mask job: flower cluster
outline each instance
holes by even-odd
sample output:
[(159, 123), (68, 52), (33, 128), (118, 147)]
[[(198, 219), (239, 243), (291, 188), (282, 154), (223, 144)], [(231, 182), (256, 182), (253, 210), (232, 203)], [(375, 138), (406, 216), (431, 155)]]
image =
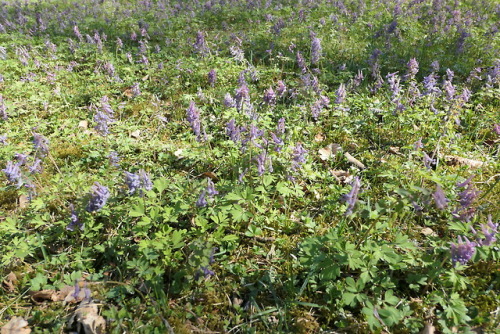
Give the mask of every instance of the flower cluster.
[(125, 183), (129, 189), (129, 194), (138, 193), (142, 195), (143, 189), (148, 191), (152, 189), (153, 185), (147, 172), (142, 169), (136, 174), (125, 171), (124, 173), (125, 175)]
[(344, 215), (347, 216), (352, 214), (355, 206), (358, 199), (358, 197), (361, 186), (360, 178), (356, 176), (351, 183), (351, 190), (348, 194), (342, 195), (341, 200), (348, 204), (348, 207)]
[(98, 182), (95, 182), (91, 189), (90, 198), (90, 199), (86, 207), (86, 211), (91, 212), (93, 212), (98, 211), (102, 209), (106, 203), (110, 195), (110, 192), (108, 188), (102, 185)]

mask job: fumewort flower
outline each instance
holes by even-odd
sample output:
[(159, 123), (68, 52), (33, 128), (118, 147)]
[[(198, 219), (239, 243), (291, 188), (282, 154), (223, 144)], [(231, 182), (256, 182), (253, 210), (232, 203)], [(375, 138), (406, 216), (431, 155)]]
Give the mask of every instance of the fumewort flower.
[(499, 223), (493, 223), (491, 215), (488, 215), (488, 219), (486, 224), (480, 224), (482, 236), (484, 237), (480, 237), (479, 235), (473, 227), (471, 227), (471, 229), (474, 235), (476, 235), (477, 244), (480, 246), (490, 246), (497, 240), (496, 237), (497, 232), (498, 234)]
[(265, 92), (263, 100), (267, 105), (274, 105), (276, 101), (276, 94), (272, 88), (273, 87), (269, 87), (269, 89)]
[(458, 193), (458, 205), (453, 212), (454, 217), (462, 221), (469, 222), (472, 218), (475, 213), (475, 209), (473, 205), (478, 196), (479, 196), (480, 192), (474, 185), (471, 181), (474, 176), (470, 176), (466, 181), (456, 184), (456, 188), (465, 188), (464, 190)]
[(73, 231), (76, 229), (74, 228), (78, 228), (81, 230), (85, 229), (84, 228), (84, 224), (81, 222), (80, 221), (76, 211), (73, 204), (68, 205), (71, 212), (70, 213), (70, 223), (67, 225), (66, 230)]
[(335, 103), (338, 104), (343, 103), (345, 99), (347, 94), (345, 85), (342, 82), (336, 92), (336, 96)]
[(22, 178), (22, 176), (20, 168), (20, 163), (15, 163), (11, 161), (8, 161), (6, 167), (2, 170), (5, 174), (9, 182), (16, 185), (17, 188), (20, 188), (23, 183)]
[(304, 149), (301, 143), (297, 143), (295, 147), (294, 148), (292, 158), (292, 170), (297, 170), (302, 164), (306, 162), (306, 157), (308, 150)]
[(208, 83), (213, 87), (215, 85), (217, 78), (217, 74), (215, 70), (216, 69), (211, 69), (208, 74), (207, 76), (208, 78)]
[(195, 105), (194, 101), (191, 101), (189, 106), (186, 112), (186, 116), (187, 120), (190, 124), (194, 133), (196, 136), (198, 141), (200, 140), (201, 136), (201, 125), (200, 114), (198, 110)]
[(49, 140), (45, 137), (42, 135), (37, 133), (33, 133), (33, 142), (35, 151), (35, 155), (42, 158), (46, 156), (48, 154), (49, 150)]
[(100, 101), (100, 108), (98, 108), (94, 117), (94, 121), (97, 123), (95, 127), (98, 133), (106, 137), (109, 133), (109, 129), (108, 124), (114, 121), (114, 113), (109, 103), (109, 100), (107, 96), (103, 96)]
[(125, 171), (125, 183), (129, 189), (129, 194), (140, 193), (142, 196), (143, 190), (151, 190), (153, 186), (149, 174), (142, 169), (141, 168), (137, 174)]
[(7, 109), (3, 101), (3, 97), (0, 93), (0, 118), (4, 119), (2, 120), (6, 120), (8, 119), (8, 115), (6, 111)]
[(102, 209), (110, 196), (110, 192), (107, 187), (102, 185), (98, 182), (95, 182), (91, 189), (90, 199), (86, 207), (86, 211), (91, 212), (98, 211)]
[(322, 52), (321, 41), (319, 38), (315, 37), (313, 37), (311, 43), (311, 62), (312, 64), (316, 64), (319, 62), (321, 55)]
[(203, 189), (199, 196), (197, 201), (195, 203), (197, 207), (204, 207), (209, 204), (208, 203), (207, 198), (208, 194), (209, 198), (213, 198), (214, 196), (219, 194), (220, 193), (216, 190), (215, 185), (212, 180), (208, 178), (207, 181), (207, 188)]
[(435, 202), (437, 208), (440, 210), (444, 209), (449, 201), (449, 199), (447, 199), (444, 192), (440, 186), (439, 185), (436, 187), (436, 191), (432, 194), (432, 196)]
[(475, 252), (476, 243), (470, 241), (465, 237), (458, 236), (458, 243), (452, 243), (450, 247), (452, 262), (454, 266), (457, 263), (464, 265), (471, 259)]
[(408, 79), (410, 80), (414, 79), (419, 70), (419, 64), (415, 58), (411, 58), (409, 62), (407, 64), (407, 72), (406, 77), (407, 81)]
[(341, 200), (348, 204), (348, 208), (344, 214), (346, 216), (351, 215), (358, 199), (358, 197), (361, 185), (360, 178), (356, 176), (350, 184), (352, 188), (350, 192), (346, 194), (341, 197)]

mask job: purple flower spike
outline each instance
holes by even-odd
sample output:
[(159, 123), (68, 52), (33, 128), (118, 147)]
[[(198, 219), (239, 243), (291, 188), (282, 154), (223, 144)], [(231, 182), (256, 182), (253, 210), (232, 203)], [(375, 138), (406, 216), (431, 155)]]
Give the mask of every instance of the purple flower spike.
[(49, 140), (42, 135), (37, 133), (33, 133), (33, 141), (35, 149), (36, 155), (42, 158), (46, 156), (48, 154), (49, 150)]
[(347, 203), (348, 207), (344, 215), (347, 216), (352, 214), (356, 203), (358, 199), (358, 195), (361, 187), (360, 178), (356, 176), (351, 183), (352, 188), (350, 192), (346, 194), (341, 197), (341, 200)]
[(442, 189), (439, 185), (436, 187), (436, 191), (432, 194), (432, 196), (435, 202), (437, 208), (440, 210), (444, 209), (449, 201), (449, 199), (447, 199)]
[(312, 64), (316, 64), (319, 62), (321, 55), (322, 49), (321, 45), (321, 41), (319, 38), (315, 37), (314, 36), (311, 42), (311, 62)]
[(347, 94), (345, 85), (342, 82), (336, 92), (336, 98), (335, 103), (338, 104), (343, 103), (345, 99)]
[(500, 123), (496, 124), (493, 125), (493, 130), (496, 134), (500, 136)]
[(271, 86), (265, 93), (264, 96), (264, 102), (269, 105), (274, 105), (276, 101), (276, 95)]
[(207, 186), (206, 190), (208, 195), (212, 197), (219, 194), (220, 193), (216, 190), (215, 185), (211, 179), (207, 179)]
[(20, 167), (19, 163), (13, 163), (12, 161), (8, 161), (5, 169), (2, 169), (10, 183), (15, 184), (17, 188), (20, 188), (23, 183), (22, 178)]
[(98, 211), (102, 209), (106, 203), (110, 195), (109, 189), (107, 187), (103, 186), (98, 182), (95, 182), (91, 189), (91, 197), (87, 205), (86, 210), (86, 211), (91, 212)]
[(109, 100), (107, 96), (103, 96), (100, 100), (101, 104), (100, 108), (98, 108), (93, 120), (97, 123), (95, 127), (98, 133), (104, 136), (108, 136), (109, 132), (108, 124), (114, 121), (113, 116), (114, 116), (114, 112), (109, 104)]
[(208, 74), (208, 83), (213, 87), (215, 84), (217, 79), (217, 75), (215, 70), (213, 68)]
[(193, 131), (196, 136), (198, 141), (200, 140), (201, 131), (201, 127), (200, 114), (193, 101), (191, 101), (189, 106), (187, 110), (187, 119), (191, 126)]
[(74, 228), (80, 228), (78, 229), (83, 230), (84, 228), (84, 224), (79, 222), (79, 218), (73, 204), (70, 204), (69, 207), (71, 211), (70, 218), (71, 221), (70, 222), (66, 228), (66, 230), (73, 231), (76, 229)]
[(481, 224), (481, 230), (484, 236), (484, 239), (479, 242), (483, 246), (489, 246), (497, 240), (495, 236), (498, 233), (499, 223), (494, 224), (492, 221), (491, 215), (488, 215), (488, 219), (487, 224)]
[(307, 150), (303, 148), (301, 143), (297, 143), (295, 147), (293, 152), (292, 165), (292, 170), (297, 170), (302, 164), (306, 162), (306, 155), (308, 151)]
[(6, 111), (7, 109), (4, 103), (3, 102), (3, 97), (0, 93), (0, 118), (4, 119), (2, 120), (6, 120), (8, 119), (8, 115)]
[(206, 195), (207, 191), (205, 190), (203, 190), (198, 199), (196, 202), (196, 206), (199, 207), (203, 207), (207, 206), (208, 203), (206, 199)]
[(458, 243), (454, 244), (452, 243), (450, 247), (452, 261), (454, 266), (457, 262), (464, 265), (471, 259), (475, 252), (476, 243), (470, 241), (465, 237), (462, 239), (460, 235), (458, 238)]

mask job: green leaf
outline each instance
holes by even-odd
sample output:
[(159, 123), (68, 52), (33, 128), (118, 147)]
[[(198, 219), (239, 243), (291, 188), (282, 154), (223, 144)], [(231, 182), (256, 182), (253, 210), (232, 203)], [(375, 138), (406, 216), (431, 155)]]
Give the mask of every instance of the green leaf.
[(140, 217), (145, 215), (145, 212), (144, 203), (141, 201), (136, 204), (137, 205), (132, 206), (132, 208), (129, 212), (129, 216), (132, 217)]

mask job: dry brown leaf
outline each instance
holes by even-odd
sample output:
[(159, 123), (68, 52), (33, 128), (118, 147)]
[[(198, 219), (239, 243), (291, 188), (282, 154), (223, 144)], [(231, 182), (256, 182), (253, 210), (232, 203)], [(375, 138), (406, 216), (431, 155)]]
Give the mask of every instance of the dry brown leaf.
[(330, 170), (330, 173), (335, 177), (337, 181), (343, 184), (346, 184), (352, 181), (353, 177), (350, 173), (342, 170)]
[(13, 272), (10, 272), (7, 276), (5, 280), (3, 282), (4, 286), (7, 291), (7, 292), (11, 293), (16, 291), (16, 287), (15, 286), (18, 281), (17, 277), (16, 276)]
[(358, 160), (352, 156), (347, 152), (344, 153), (344, 154), (348, 161), (355, 165), (361, 169), (365, 169), (366, 168), (365, 165)]
[(140, 137), (140, 130), (136, 130), (130, 133), (130, 137), (137, 139), (141, 138)]
[(314, 138), (315, 141), (318, 142), (322, 142), (324, 139), (324, 135), (322, 133), (318, 133)]
[(57, 299), (56, 295), (56, 291), (52, 290), (42, 290), (38, 291), (30, 291), (29, 293), (33, 301), (37, 303), (41, 303), (48, 300), (50, 301), (54, 301), (54, 299)]
[(174, 154), (179, 160), (184, 158), (183, 151), (183, 149), (179, 149), (175, 151)]
[(28, 322), (21, 317), (13, 317), (10, 321), (1, 328), (1, 334), (27, 334), (31, 333), (31, 329), (28, 327)]
[(79, 122), (78, 127), (80, 128), (87, 129), (88, 127), (88, 122), (87, 120), (83, 120)]
[(83, 303), (78, 307), (69, 321), (70, 328), (71, 327), (76, 324), (77, 331), (78, 333), (93, 334), (104, 334), (106, 327), (106, 322), (104, 318), (98, 314), (98, 309), (97, 304), (91, 302), (89, 303)]
[(397, 155), (403, 156), (404, 155), (400, 152), (400, 148), (398, 147), (390, 147), (389, 150), (389, 152), (394, 154)]
[(20, 195), (18, 200), (19, 202), (19, 208), (24, 209), (22, 208), (27, 208), (29, 205), (30, 200), (29, 202), (28, 196), (24, 195)]
[(420, 233), (426, 236), (437, 236), (437, 233), (432, 230), (431, 228), (425, 227), (423, 228), (422, 228), (420, 232), (422, 232)]
[(336, 144), (330, 144), (325, 147), (318, 150), (319, 156), (320, 154), (320, 159), (324, 161), (327, 160), (328, 160), (336, 155), (338, 151), (339, 151), (342, 149), (340, 145)]
[(478, 168), (482, 167), (485, 163), (481, 161), (464, 158), (457, 156), (452, 155), (448, 155), (444, 157), (445, 160), (448, 165), (457, 166), (468, 166), (472, 168)]
[(123, 92), (123, 96), (124, 95), (129, 98), (133, 97), (134, 95), (134, 94), (131, 88), (128, 88)]
[(145, 81), (149, 79), (149, 74), (147, 75), (142, 78), (142, 81)]
[(202, 176), (210, 178), (212, 180), (217, 181), (219, 179), (215, 173), (211, 172), (205, 172), (201, 174), (203, 175)]

